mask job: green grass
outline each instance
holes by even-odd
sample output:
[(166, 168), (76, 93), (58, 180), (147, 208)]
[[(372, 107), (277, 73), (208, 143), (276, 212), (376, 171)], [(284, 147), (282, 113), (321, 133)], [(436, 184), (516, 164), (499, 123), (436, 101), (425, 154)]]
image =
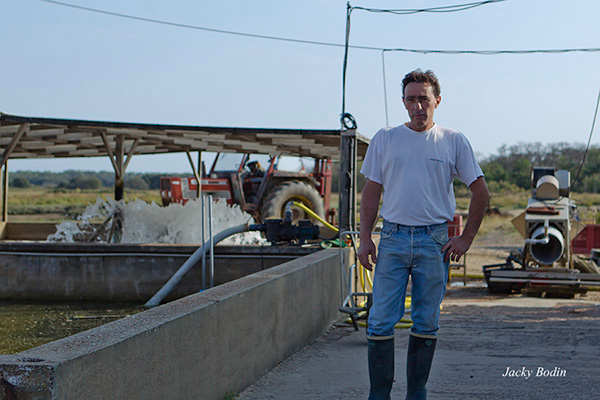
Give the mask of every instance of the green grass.
[[(31, 221), (50, 222), (59, 221), (66, 218), (75, 218), (82, 213), (88, 205), (96, 202), (98, 196), (107, 199), (115, 197), (112, 188), (108, 188), (89, 190), (71, 189), (59, 189), (39, 187), (29, 188), (10, 188), (8, 202), (9, 220), (15, 221), (25, 219)], [(530, 190), (514, 189), (491, 192), (490, 206), (502, 212), (514, 210), (524, 209), (530, 196)], [(600, 214), (596, 211), (600, 209), (600, 194), (575, 193), (571, 196), (579, 208), (580, 215), (583, 220), (600, 222)], [(140, 199), (148, 203), (155, 202), (161, 204), (160, 194), (158, 190), (141, 190), (125, 189), (125, 201)], [(457, 209), (462, 210), (467, 210), (470, 202), (470, 191), (463, 185), (456, 187)], [(332, 193), (330, 206), (337, 209), (338, 201), (338, 193)], [(360, 192), (357, 199), (359, 210), (360, 208)]]
[[(75, 218), (83, 212), (88, 205), (96, 202), (99, 196), (105, 200), (114, 198), (114, 191), (108, 188), (88, 190), (74, 189), (59, 189), (38, 187), (30, 188), (10, 188), (8, 195), (8, 205), (9, 221), (11, 216), (24, 215), (33, 216), (37, 215), (42, 216), (38, 221), (59, 221), (65, 218)], [(149, 203), (153, 201), (160, 204), (161, 200), (159, 190), (139, 190), (125, 189), (125, 201), (141, 199)], [(36, 218), (29, 218), (30, 222)]]

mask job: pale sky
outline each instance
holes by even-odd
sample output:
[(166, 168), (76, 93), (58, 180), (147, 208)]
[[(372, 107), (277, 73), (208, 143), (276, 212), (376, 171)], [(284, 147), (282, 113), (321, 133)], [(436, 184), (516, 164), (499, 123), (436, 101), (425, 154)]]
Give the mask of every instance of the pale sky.
[[(0, 112), (39, 117), (213, 126), (338, 129), (341, 110), (343, 48), (259, 39), (151, 23), (61, 6), (38, 0), (0, 0), (0, 34), (2, 38)], [(442, 102), (434, 117), (438, 124), (463, 131), (481, 158), (494, 153), (501, 145), (522, 142), (587, 142), (600, 85), (600, 53), (501, 55), (453, 55), (386, 52), (385, 63), (390, 126), (400, 124), (409, 119), (401, 103), (400, 83), (405, 73), (416, 68), (433, 69), (442, 83)], [(600, 48), (600, 2), (589, 0), (508, 0), (456, 13), (397, 15), (352, 11), (350, 44), (369, 47), (446, 50), (512, 50)], [(297, 2), (274, 0), (193, 1), (189, 0), (63, 0), (71, 4), (179, 24), (278, 37), (344, 44), (346, 17), (346, 0), (308, 0)], [(386, 124), (381, 51), (349, 49), (346, 108), (357, 120), (359, 133), (369, 137)], [(10, 161), (9, 169), (58, 170), (73, 169), (112, 170), (108, 158)], [(128, 172), (181, 172), (190, 169), (185, 154), (164, 156), (135, 156), (129, 165)], [(352, 6), (387, 8), (423, 8), (461, 4), (471, 1), (411, 0), (401, 1), (351, 1)], [(600, 145), (600, 133), (595, 132), (592, 144)]]

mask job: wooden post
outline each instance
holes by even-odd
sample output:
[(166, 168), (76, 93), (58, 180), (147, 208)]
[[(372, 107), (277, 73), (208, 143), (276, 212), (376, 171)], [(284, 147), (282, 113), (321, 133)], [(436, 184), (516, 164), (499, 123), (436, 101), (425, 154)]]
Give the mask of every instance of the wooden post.
[(339, 181), (339, 222), (340, 232), (351, 230), (355, 230), (356, 220), (356, 146), (356, 129), (350, 129), (341, 131), (341, 138), (340, 149), (341, 153)]
[(123, 200), (124, 196), (124, 145), (123, 147), (124, 138), (122, 135), (118, 135), (116, 138), (115, 161), (116, 165), (115, 174), (115, 201)]
[[(196, 192), (198, 200), (200, 198), (201, 184), (201, 172), (199, 173), (195, 166), (189, 151), (186, 151), (186, 154), (194, 175), (194, 176), (197, 181), (197, 187)], [(200, 155), (199, 157), (199, 162), (200, 160)]]
[(198, 172), (199, 178), (197, 188), (197, 193), (199, 199), (202, 193), (202, 184), (203, 172), (202, 155), (202, 151), (198, 151)]
[(2, 170), (2, 222), (8, 222), (8, 194), (9, 184), (8, 167), (8, 163), (9, 162), (5, 161)]

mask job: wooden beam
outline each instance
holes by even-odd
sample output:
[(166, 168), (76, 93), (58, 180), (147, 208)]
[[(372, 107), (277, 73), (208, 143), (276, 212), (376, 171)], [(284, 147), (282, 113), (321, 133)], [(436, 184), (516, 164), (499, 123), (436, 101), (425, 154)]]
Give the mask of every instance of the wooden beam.
[(14, 135), (12, 140), (4, 152), (2, 156), (2, 160), (0, 164), (0, 168), (3, 168), (11, 154), (16, 147), (24, 133), (29, 129), (30, 124), (24, 122), (19, 128), (15, 135)]
[(127, 167), (133, 156), (138, 144), (139, 144), (140, 140), (140, 138), (136, 138), (131, 147), (127, 155), (127, 158), (124, 165), (123, 170), (123, 174), (124, 174), (127, 168)]
[(117, 168), (115, 170), (115, 201), (123, 200), (124, 196), (124, 136), (120, 135), (116, 137), (116, 155), (115, 160)]
[(9, 186), (8, 165), (5, 161), (2, 171), (2, 217), (1, 221), (5, 223), (8, 221), (8, 194)]
[(104, 146), (107, 152), (113, 166), (116, 175), (118, 175), (119, 168), (118, 167), (115, 159), (114, 154), (109, 144), (108, 140), (104, 131), (97, 131), (100, 135), (104, 144)]
[[(200, 198), (201, 178), (195, 166), (189, 151), (185, 151), (189, 162), (192, 168), (192, 170), (197, 181), (197, 196), (198, 200)], [(200, 157), (199, 160), (200, 162)]]

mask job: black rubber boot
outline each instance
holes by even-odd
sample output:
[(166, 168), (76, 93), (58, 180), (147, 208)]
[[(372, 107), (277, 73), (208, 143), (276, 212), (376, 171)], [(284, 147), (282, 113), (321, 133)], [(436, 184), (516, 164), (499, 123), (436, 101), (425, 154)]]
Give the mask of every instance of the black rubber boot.
[(407, 391), (406, 400), (426, 400), (426, 385), (429, 375), (435, 350), (437, 339), (423, 338), (410, 335), (409, 340), (407, 359)]
[(374, 340), (368, 339), (368, 365), (370, 381), (370, 389), (369, 400), (391, 400), (390, 395), (394, 379), (394, 338), (382, 340)]

